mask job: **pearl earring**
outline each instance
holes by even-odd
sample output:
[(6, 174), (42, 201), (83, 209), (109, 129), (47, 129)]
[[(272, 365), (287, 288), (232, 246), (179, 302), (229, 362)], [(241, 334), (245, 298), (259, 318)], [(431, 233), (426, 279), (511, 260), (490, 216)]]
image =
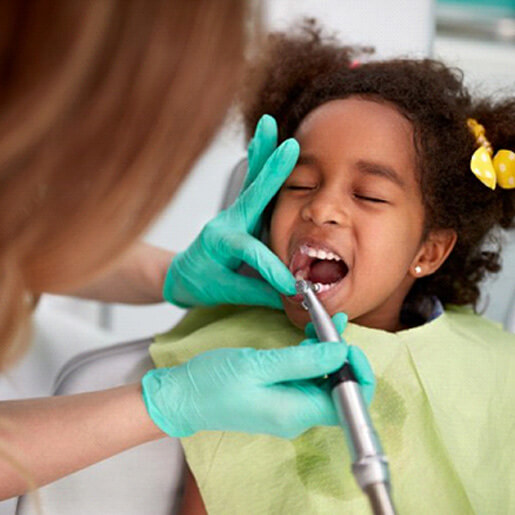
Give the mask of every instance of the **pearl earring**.
[(417, 265), (418, 266), (415, 266), (414, 270), (417, 275), (421, 273), (422, 271), (422, 270), (421, 266)]

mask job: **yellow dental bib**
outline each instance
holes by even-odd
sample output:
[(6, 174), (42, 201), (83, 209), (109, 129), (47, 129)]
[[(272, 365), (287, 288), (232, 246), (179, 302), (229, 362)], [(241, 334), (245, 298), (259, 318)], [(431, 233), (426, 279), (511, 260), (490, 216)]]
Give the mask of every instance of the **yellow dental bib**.
[[(495, 324), (462, 308), (452, 308), (430, 323), (411, 329), (394, 333), (349, 324), (344, 334), (345, 340), (363, 348), (379, 381), (370, 412), (390, 462), (394, 501), (400, 514), (515, 513), (515, 335), (504, 332)], [(342, 431), (339, 427), (316, 427), (291, 441), (270, 436), (225, 432), (203, 432), (182, 440), (188, 462), (210, 514), (370, 514), (368, 502), (355, 483)], [(298, 344), (305, 335), (292, 326), (282, 312), (258, 308), (219, 307), (193, 310), (172, 332), (157, 337), (150, 350), (154, 362), (160, 367), (177, 365), (204, 351), (222, 347), (253, 347), (263, 349)]]

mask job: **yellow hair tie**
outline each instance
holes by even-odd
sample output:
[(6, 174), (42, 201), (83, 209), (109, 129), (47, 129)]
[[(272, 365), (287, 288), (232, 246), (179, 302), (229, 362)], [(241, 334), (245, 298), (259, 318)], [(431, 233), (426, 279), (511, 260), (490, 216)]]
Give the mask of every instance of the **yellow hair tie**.
[(468, 127), (474, 135), (478, 146), (477, 150), (473, 154), (470, 163), (471, 170), (478, 179), (490, 189), (494, 190), (497, 184), (504, 189), (508, 189), (515, 188), (515, 152), (503, 149), (497, 151), (492, 160), (493, 149), (486, 137), (484, 127), (480, 124), (475, 119), (469, 118), (467, 122)]

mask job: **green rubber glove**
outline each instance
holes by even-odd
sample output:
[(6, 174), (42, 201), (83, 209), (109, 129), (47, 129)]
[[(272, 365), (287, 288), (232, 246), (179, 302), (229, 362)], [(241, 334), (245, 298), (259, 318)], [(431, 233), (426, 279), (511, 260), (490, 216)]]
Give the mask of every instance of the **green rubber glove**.
[(339, 342), (267, 350), (258, 350), (250, 348), (234, 349), (219, 349), (206, 352), (179, 366), (151, 370), (142, 379), (143, 397), (149, 414), (156, 425), (167, 434), (174, 437), (185, 437), (202, 430), (214, 430), (269, 434), (281, 437), (292, 438), (317, 425), (338, 425), (338, 417), (329, 393), (308, 379), (321, 376), (336, 370), (343, 364), (347, 354), (347, 347)]
[[(358, 346), (349, 345), (345, 344), (348, 350), (347, 359), (361, 388), (365, 400), (370, 406), (376, 387), (376, 382), (374, 374), (370, 364), (364, 352)], [(337, 330), (340, 335), (344, 332), (347, 324), (348, 318), (345, 313), (336, 313), (332, 318)], [(305, 332), (308, 339), (303, 341), (301, 345), (319, 344), (313, 324), (310, 322), (306, 325)]]
[[(293, 139), (286, 140), (277, 148), (277, 127), (274, 119), (266, 114), (259, 122), (248, 152), (249, 168), (242, 192), (231, 207), (223, 211), (205, 226), (195, 241), (183, 252), (175, 255), (164, 282), (163, 295), (166, 300), (181, 307), (189, 307), (197, 305), (232, 304), (259, 305), (282, 309), (279, 292), (288, 295), (295, 295), (295, 280), (285, 265), (261, 242), (255, 237), (259, 229), (263, 211), (280, 188), (295, 166), (299, 155), (299, 144)], [(266, 281), (242, 276), (236, 272), (243, 261), (257, 270)]]

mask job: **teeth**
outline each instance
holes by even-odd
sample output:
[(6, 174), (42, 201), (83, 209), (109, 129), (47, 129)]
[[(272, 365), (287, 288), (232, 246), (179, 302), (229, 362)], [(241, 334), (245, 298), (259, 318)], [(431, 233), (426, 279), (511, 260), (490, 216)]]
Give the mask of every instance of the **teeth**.
[(310, 247), (306, 247), (306, 251), (305, 253), (309, 256), (315, 258), (317, 258), (317, 250)]
[(308, 255), (309, 257), (326, 260), (333, 260), (340, 261), (341, 259), (339, 256), (330, 251), (321, 250), (317, 249), (307, 246), (302, 246), (300, 250), (303, 254)]

